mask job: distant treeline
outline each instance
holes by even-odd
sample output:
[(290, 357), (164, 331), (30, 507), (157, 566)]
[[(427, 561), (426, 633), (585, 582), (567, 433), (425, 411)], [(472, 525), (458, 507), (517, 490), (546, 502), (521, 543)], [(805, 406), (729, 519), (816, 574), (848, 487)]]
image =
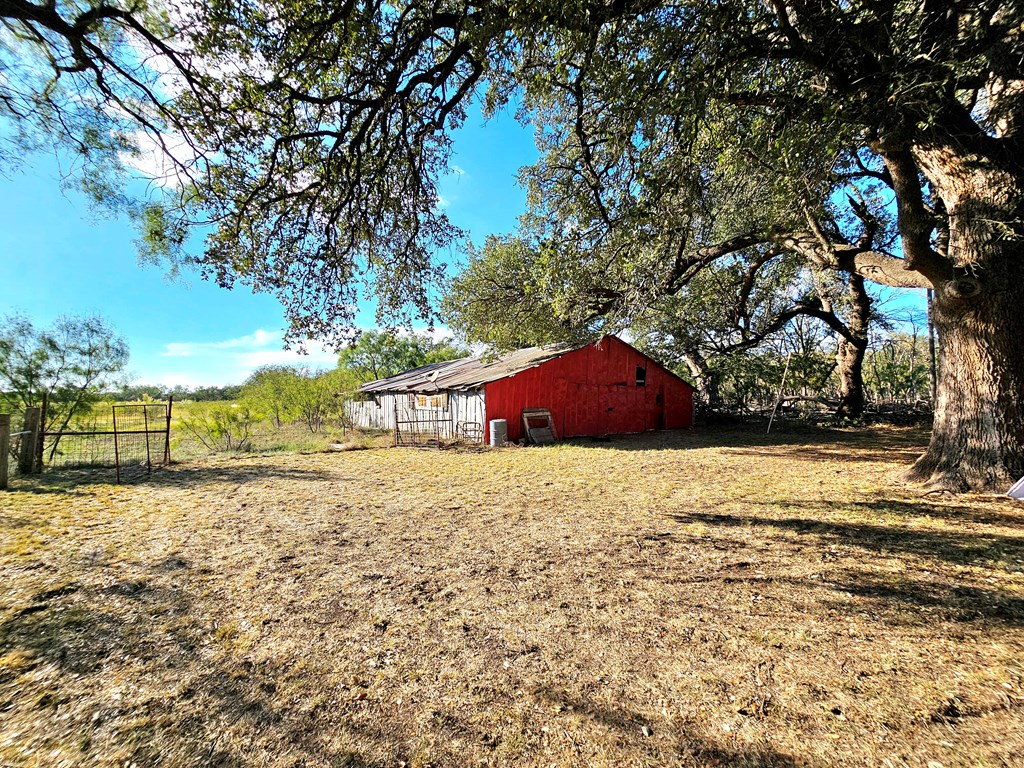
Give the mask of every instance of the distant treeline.
[(177, 401), (189, 400), (198, 402), (236, 400), (241, 396), (242, 385), (191, 387), (180, 385), (169, 387), (158, 385), (147, 385), (141, 384), (123, 387), (103, 393), (105, 397), (121, 401), (138, 401), (147, 399), (164, 400), (171, 396)]

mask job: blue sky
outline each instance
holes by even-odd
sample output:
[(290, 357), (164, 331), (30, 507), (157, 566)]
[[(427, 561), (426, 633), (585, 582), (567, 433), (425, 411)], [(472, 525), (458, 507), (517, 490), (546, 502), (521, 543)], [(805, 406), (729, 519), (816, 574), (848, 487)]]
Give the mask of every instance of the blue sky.
[[(130, 370), (138, 383), (201, 385), (240, 383), (255, 366), (272, 363), (299, 363), (321, 368), (334, 367), (335, 354), (313, 343), (306, 357), (282, 349), (283, 313), (272, 296), (254, 295), (244, 286), (228, 291), (188, 273), (170, 281), (160, 268), (138, 266), (133, 242), (137, 234), (126, 220), (98, 219), (82, 195), (61, 189), (59, 165), (53, 156), (43, 154), (30, 158), (21, 169), (0, 178), (0, 316), (19, 309), (39, 325), (47, 325), (60, 314), (101, 313), (127, 339), (131, 352)], [(486, 124), (475, 111), (456, 137), (454, 164), (459, 170), (441, 183), (440, 194), (450, 218), (480, 243), (487, 234), (510, 231), (525, 208), (525, 193), (516, 184), (517, 169), (536, 160), (537, 153), (530, 130), (517, 124), (510, 114), (502, 113)], [(364, 327), (374, 326), (373, 306), (366, 301), (357, 320)]]

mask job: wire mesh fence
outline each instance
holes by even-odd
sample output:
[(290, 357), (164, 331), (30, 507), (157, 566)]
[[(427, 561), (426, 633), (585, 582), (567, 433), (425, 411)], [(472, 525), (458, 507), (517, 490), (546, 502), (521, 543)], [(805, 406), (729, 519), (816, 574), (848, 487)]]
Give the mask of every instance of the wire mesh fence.
[(44, 432), (43, 463), (48, 468), (80, 469), (93, 468), (113, 468), (118, 482), (131, 481), (149, 473), (153, 467), (170, 463), (169, 429), (171, 404), (165, 403), (116, 405), (93, 408), (89, 413), (76, 417), (56, 430)]
[(20, 455), (21, 445), (21, 439), (24, 427), (24, 414), (21, 412), (14, 412), (10, 414), (9, 457), (12, 467)]
[(119, 483), (132, 474), (151, 471), (153, 465), (162, 465), (170, 462), (169, 425), (170, 403), (166, 404), (116, 405), (112, 407), (114, 428), (114, 441)]
[(56, 468), (112, 468), (116, 466), (116, 454), (114, 448), (114, 432), (111, 407), (107, 406), (102, 408), (95, 408), (88, 413), (77, 416), (66, 424), (58, 425), (56, 430), (44, 432), (43, 453), (44, 466)]

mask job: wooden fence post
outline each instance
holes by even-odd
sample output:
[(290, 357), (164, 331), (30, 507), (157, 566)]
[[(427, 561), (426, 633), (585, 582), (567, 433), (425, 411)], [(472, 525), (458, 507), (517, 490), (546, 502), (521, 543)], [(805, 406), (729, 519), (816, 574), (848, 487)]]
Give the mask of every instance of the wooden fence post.
[(18, 468), (20, 473), (24, 475), (31, 474), (34, 469), (36, 454), (36, 442), (39, 438), (40, 409), (36, 407), (25, 408), (23, 433), (20, 447)]
[(9, 470), (10, 430), (10, 414), (0, 414), (0, 490), (6, 490), (8, 486)]

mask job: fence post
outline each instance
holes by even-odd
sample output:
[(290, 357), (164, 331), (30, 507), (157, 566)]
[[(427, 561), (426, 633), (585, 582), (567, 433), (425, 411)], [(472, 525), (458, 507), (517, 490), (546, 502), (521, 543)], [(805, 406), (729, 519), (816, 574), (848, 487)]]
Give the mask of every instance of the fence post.
[(36, 441), (34, 463), (34, 472), (42, 472), (43, 462), (46, 426), (48, 414), (48, 393), (43, 391), (42, 396), (38, 431)]
[(170, 436), (172, 415), (173, 399), (173, 395), (168, 395), (166, 413), (164, 457), (164, 465), (169, 467), (171, 463), (170, 444)]
[(6, 490), (8, 486), (9, 470), (10, 430), (10, 414), (0, 414), (0, 490)]
[(112, 420), (114, 435), (113, 434), (115, 458), (116, 478), (118, 484), (121, 484), (121, 474), (118, 439), (117, 422), (117, 412), (118, 406), (112, 404)]
[(33, 473), (36, 456), (36, 445), (39, 438), (40, 412), (39, 407), (29, 407), (25, 409), (23, 431), (18, 464), (19, 473), (25, 475)]

